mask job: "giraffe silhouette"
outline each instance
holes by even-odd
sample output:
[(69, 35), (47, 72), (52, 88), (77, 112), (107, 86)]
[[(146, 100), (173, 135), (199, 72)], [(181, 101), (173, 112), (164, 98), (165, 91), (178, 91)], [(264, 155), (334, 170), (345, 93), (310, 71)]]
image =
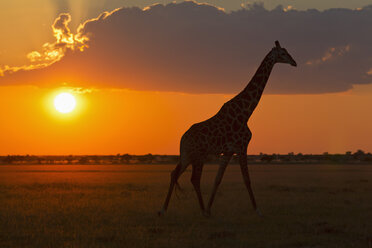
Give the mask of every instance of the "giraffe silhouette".
[[(163, 215), (166, 212), (174, 187), (178, 185), (177, 180), (190, 164), (192, 164), (192, 170), (191, 181), (195, 189), (201, 210), (205, 216), (210, 216), (210, 212), (215, 196), (218, 187), (221, 181), (226, 168), (233, 154), (238, 155), (242, 175), (254, 209), (260, 215), (251, 186), (247, 163), (247, 147), (251, 139), (252, 134), (247, 125), (247, 122), (257, 105), (260, 99), (274, 65), (277, 63), (286, 63), (296, 67), (297, 64), (285, 48), (281, 47), (278, 41), (275, 41), (275, 47), (267, 54), (251, 80), (245, 88), (236, 96), (224, 104), (217, 114), (207, 120), (193, 125), (184, 134), (181, 139), (180, 148), (180, 161), (176, 167), (171, 173), (171, 180), (169, 190), (164, 203), (162, 210), (158, 212), (159, 216)], [(209, 154), (221, 155), (221, 160), (207, 208), (205, 208), (201, 193), (200, 184), (202, 171), (205, 158)]]

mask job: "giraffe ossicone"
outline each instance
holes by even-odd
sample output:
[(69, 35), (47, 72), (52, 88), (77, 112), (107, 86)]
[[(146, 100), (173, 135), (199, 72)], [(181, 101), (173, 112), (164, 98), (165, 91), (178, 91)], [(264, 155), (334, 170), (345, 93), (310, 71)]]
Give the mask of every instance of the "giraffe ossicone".
[[(294, 66), (298, 65), (285, 48), (280, 47), (279, 41), (275, 41), (275, 45), (265, 57), (253, 77), (244, 89), (238, 94), (223, 105), (216, 115), (202, 122), (192, 125), (184, 134), (181, 139), (180, 148), (180, 161), (176, 167), (172, 172), (170, 186), (162, 209), (158, 215), (164, 215), (167, 209), (174, 188), (180, 176), (191, 163), (192, 169), (191, 181), (195, 189), (201, 210), (205, 216), (209, 216), (210, 212), (218, 186), (221, 182), (224, 172), (232, 156), (236, 153), (239, 158), (239, 162), (244, 182), (248, 191), (254, 209), (260, 216), (261, 214), (257, 207), (250, 180), (247, 163), (247, 148), (252, 136), (251, 132), (247, 125), (247, 122), (255, 109), (260, 99), (274, 65), (277, 63), (285, 63)], [(204, 161), (209, 153), (222, 156), (218, 172), (215, 179), (214, 186), (207, 207), (205, 208), (203, 199), (201, 194), (200, 183)]]

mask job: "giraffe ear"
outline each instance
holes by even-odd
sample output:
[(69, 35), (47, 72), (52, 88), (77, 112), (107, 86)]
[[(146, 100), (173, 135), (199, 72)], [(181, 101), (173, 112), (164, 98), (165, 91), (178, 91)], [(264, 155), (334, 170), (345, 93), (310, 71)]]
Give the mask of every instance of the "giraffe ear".
[(278, 40), (277, 41), (276, 39), (275, 44), (277, 48), (281, 48), (281, 47)]

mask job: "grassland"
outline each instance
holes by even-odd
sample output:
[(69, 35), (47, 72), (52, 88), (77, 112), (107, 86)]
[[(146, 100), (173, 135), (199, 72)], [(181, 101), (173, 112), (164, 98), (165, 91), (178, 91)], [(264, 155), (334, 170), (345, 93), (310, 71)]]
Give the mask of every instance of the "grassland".
[[(250, 170), (257, 201), (265, 217), (259, 218), (252, 209), (247, 192), (242, 181), (238, 166), (233, 165), (228, 168), (215, 201), (212, 211), (212, 217), (206, 218), (201, 215), (193, 189), (189, 181), (190, 175), (188, 170), (182, 177), (180, 182), (184, 189), (183, 193), (171, 199), (169, 210), (165, 217), (159, 218), (156, 214), (163, 202), (169, 184), (169, 171), (175, 166), (161, 165), (99, 166), (0, 166), (0, 247), (204, 247), (315, 247), (347, 247), (368, 248), (372, 247), (372, 166), (368, 165), (251, 165)], [(202, 186), (203, 195), (206, 201), (211, 190), (216, 169), (215, 165), (205, 165)]]

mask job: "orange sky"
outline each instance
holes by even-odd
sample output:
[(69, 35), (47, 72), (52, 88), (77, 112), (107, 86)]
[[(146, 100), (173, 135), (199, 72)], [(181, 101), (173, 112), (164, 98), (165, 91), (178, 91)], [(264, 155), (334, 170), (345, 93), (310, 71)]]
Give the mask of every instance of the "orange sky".
[[(160, 154), (177, 154), (180, 137), (193, 123), (201, 121), (216, 113), (222, 104), (229, 99), (231, 95), (164, 93), (121, 90), (101, 90), (83, 94), (77, 94), (78, 107), (72, 114), (62, 115), (53, 108), (53, 96), (57, 91), (53, 89), (44, 89), (28, 86), (6, 86), (0, 92), (0, 115), (2, 119), (0, 126), (2, 133), (0, 137), (0, 154), (113, 154), (120, 153), (143, 154), (149, 153)], [(357, 149), (372, 150), (372, 134), (370, 130), (371, 117), (366, 110), (366, 106), (372, 106), (372, 87), (365, 86), (346, 93), (314, 95), (264, 95), (258, 107), (249, 122), (253, 137), (248, 149), (248, 153), (281, 153), (296, 152), (311, 153), (355, 151)]]
[[(256, 52), (252, 56), (240, 55), (238, 50), (223, 55), (222, 60), (214, 50), (210, 50), (217, 67), (205, 67), (217, 73), (212, 81), (202, 67), (200, 74), (188, 74), (186, 68), (188, 51), (184, 52), (186, 63), (174, 67), (170, 56), (155, 50), (130, 50), (134, 45), (141, 41), (124, 36), (124, 41), (128, 41), (128, 50), (122, 50), (129, 58), (131, 51), (135, 59), (106, 57), (106, 50), (98, 50), (112, 45), (111, 55), (116, 48), (104, 35), (95, 43), (94, 36), (90, 37), (94, 48), (84, 47), (83, 52), (76, 52), (84, 45), (79, 44), (72, 48), (60, 41), (55, 32), (53, 37), (51, 26), (61, 12), (52, 1), (40, 8), (29, 1), (8, 2), (0, 11), (3, 19), (0, 24), (6, 34), (0, 43), (0, 114), (0, 155), (17, 154), (55, 155), (78, 154), (148, 154), (179, 154), (179, 141), (183, 133), (194, 123), (202, 121), (214, 115), (224, 103), (245, 87), (259, 63), (271, 47), (264, 48), (268, 42), (253, 42), (247, 46)], [(339, 44), (333, 44), (333, 39), (320, 50), (315, 50), (314, 57), (304, 58), (314, 53), (309, 50), (297, 48), (287, 38), (288, 50), (293, 52), (299, 65), (296, 69), (285, 65), (276, 66), (268, 83), (275, 85), (271, 94), (264, 94), (248, 125), (254, 135), (248, 149), (248, 154), (269, 153), (321, 153), (325, 152), (338, 153), (357, 150), (372, 151), (372, 140), (370, 107), (372, 103), (372, 85), (367, 83), (355, 85), (349, 79), (349, 74), (344, 70), (351, 62), (342, 63), (356, 57), (365, 43), (358, 48), (359, 41), (345, 41)], [(47, 62), (54, 62), (49, 55), (42, 55), (40, 61), (31, 61), (26, 57), (31, 51), (48, 52), (59, 50), (62, 62), (44, 66), (46, 70), (29, 70), (24, 74), (16, 72), (1, 77), (1, 72), (8, 68)], [(69, 15), (73, 15), (71, 32), (75, 35), (78, 24), (106, 10), (103, 6), (84, 11), (84, 6), (89, 6), (88, 2), (80, 1), (81, 6), (75, 6), (78, 1), (70, 1)], [(77, 108), (71, 114), (60, 114), (53, 106), (53, 100), (58, 92), (72, 92), (77, 100)], [(243, 70), (237, 71), (235, 81), (231, 84), (219, 84), (219, 89), (213, 92), (214, 80), (218, 80), (220, 71), (238, 68), (246, 56), (254, 62), (242, 65)], [(364, 60), (356, 60), (364, 66), (360, 71), (349, 69), (358, 74), (363, 81), (372, 76), (372, 65), (366, 64), (371, 58), (366, 56)], [(67, 80), (70, 85), (82, 87), (82, 92), (59, 86)], [(161, 66), (150, 69), (154, 53)], [(289, 94), (293, 85), (300, 85), (292, 93), (308, 91), (312, 94)], [(95, 57), (102, 54), (103, 68), (96, 64)], [(165, 84), (161, 65), (170, 72)], [(119, 71), (129, 69), (126, 75), (109, 75)], [(199, 69), (199, 64), (193, 63), (191, 51), (189, 65)], [(225, 58), (240, 58), (229, 65)], [(41, 48), (47, 41), (55, 47)], [(63, 57), (68, 48), (76, 51)], [(308, 76), (315, 77), (313, 89)], [(26, 14), (21, 16), (20, 6), (24, 6)], [(189, 85), (187, 80), (194, 78), (196, 83)], [(323, 87), (327, 79), (336, 80)], [(91, 30), (101, 32), (92, 23)], [(144, 67), (129, 68), (136, 63)], [(112, 64), (104, 62), (107, 58), (113, 60)], [(200, 84), (196, 80), (209, 81), (205, 84)], [(66, 31), (65, 38), (73, 35)], [(206, 64), (210, 63), (207, 59), (200, 62)], [(177, 77), (185, 82), (178, 84)], [(152, 40), (146, 44), (151, 48)], [(179, 44), (171, 48), (176, 51)], [(31, 74), (33, 81), (27, 82)], [(312, 75), (312, 70), (320, 73)], [(306, 83), (300, 80), (303, 72), (303, 79)], [(196, 54), (203, 52), (196, 49)], [(272, 37), (268, 36), (271, 45)], [(97, 0), (94, 6), (99, 5)]]

